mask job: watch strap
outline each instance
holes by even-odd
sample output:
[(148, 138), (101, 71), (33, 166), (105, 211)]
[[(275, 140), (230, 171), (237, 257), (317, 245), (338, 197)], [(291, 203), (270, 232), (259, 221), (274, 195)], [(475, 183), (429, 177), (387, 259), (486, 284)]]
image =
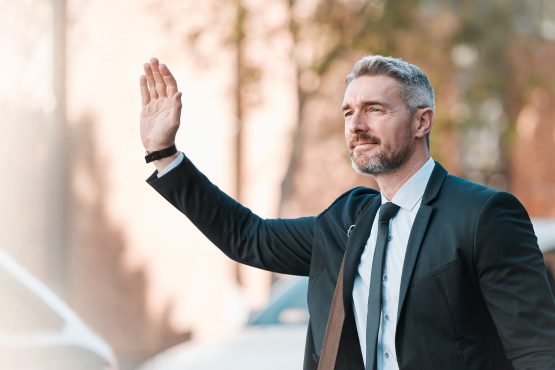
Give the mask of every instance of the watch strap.
[(145, 157), (146, 163), (150, 163), (150, 162), (164, 158), (171, 156), (176, 153), (177, 153), (177, 149), (175, 144), (174, 143), (171, 147), (158, 151), (151, 152), (147, 152), (147, 154)]

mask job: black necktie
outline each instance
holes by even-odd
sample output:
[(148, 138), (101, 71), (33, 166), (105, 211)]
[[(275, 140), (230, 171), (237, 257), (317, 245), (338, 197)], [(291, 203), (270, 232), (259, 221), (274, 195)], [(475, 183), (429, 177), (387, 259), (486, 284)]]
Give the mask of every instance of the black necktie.
[(383, 268), (388, 238), (390, 221), (396, 214), (400, 207), (390, 202), (387, 202), (381, 206), (379, 213), (378, 224), (378, 235), (373, 260), (369, 292), (367, 320), (366, 341), (366, 370), (377, 370), (377, 343), (381, 317), (382, 295), (382, 282)]

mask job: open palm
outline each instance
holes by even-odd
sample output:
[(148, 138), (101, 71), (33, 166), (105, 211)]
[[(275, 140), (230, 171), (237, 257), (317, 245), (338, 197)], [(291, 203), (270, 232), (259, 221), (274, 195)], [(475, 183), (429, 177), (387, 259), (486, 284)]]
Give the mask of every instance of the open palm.
[(142, 102), (142, 107), (140, 119), (140, 131), (143, 144), (146, 150), (150, 152), (166, 149), (174, 144), (177, 131), (179, 127), (181, 110), (182, 106), (181, 99), (182, 94), (177, 89), (177, 84), (175, 79), (169, 70), (164, 64), (160, 64), (156, 58), (152, 58), (149, 63), (144, 64), (145, 75), (142, 75), (140, 79), (140, 86)]

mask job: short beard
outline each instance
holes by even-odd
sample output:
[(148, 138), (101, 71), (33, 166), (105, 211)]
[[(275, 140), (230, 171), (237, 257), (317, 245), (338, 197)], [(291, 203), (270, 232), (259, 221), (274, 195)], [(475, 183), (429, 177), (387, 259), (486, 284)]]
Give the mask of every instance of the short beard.
[[(376, 175), (390, 173), (400, 168), (406, 161), (410, 153), (410, 146), (408, 145), (401, 146), (397, 151), (394, 151), (389, 143), (381, 144), (381, 140), (375, 136), (368, 134), (356, 134), (351, 141), (349, 147), (349, 151), (352, 167), (357, 173), (364, 175)], [(366, 164), (360, 165), (356, 163), (356, 159), (354, 155), (354, 147), (357, 142), (368, 142), (380, 145), (380, 151), (369, 159)]]

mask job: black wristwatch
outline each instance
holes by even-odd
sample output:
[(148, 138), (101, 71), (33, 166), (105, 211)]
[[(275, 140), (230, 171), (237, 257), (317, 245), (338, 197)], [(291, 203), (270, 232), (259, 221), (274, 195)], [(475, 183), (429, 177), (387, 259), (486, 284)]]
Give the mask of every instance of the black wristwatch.
[(164, 158), (171, 156), (176, 153), (177, 153), (177, 149), (175, 144), (174, 143), (171, 147), (158, 151), (150, 152), (146, 151), (146, 155), (145, 157), (146, 163), (150, 163), (150, 162)]

